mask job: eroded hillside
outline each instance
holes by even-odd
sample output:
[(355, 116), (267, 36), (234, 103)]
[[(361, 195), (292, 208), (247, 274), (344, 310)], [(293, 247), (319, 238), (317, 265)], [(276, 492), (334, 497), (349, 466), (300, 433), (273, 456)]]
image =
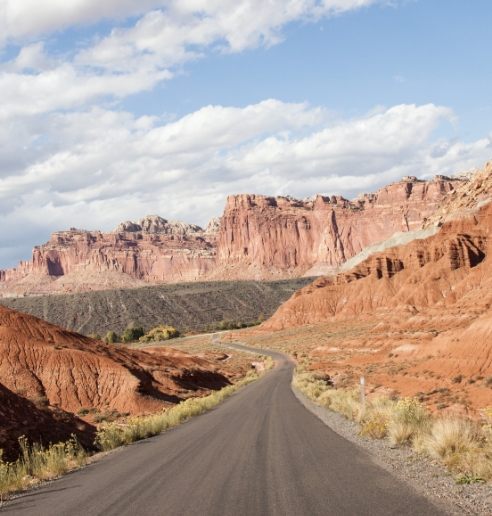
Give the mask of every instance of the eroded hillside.
[(140, 325), (147, 331), (162, 324), (169, 324), (182, 331), (188, 328), (203, 330), (205, 325), (216, 324), (223, 320), (229, 320), (246, 322), (255, 320), (260, 316), (270, 317), (282, 303), (291, 297), (292, 293), (312, 282), (312, 278), (299, 278), (267, 282), (240, 281), (179, 284), (92, 292), (85, 293), (17, 298), (1, 298), (0, 303), (9, 307), (35, 316), (57, 325), (86, 334), (98, 333), (103, 336), (111, 329), (120, 335), (126, 327)]
[[(291, 297), (269, 321), (265, 322), (251, 339), (260, 339), (263, 345), (281, 340), (294, 352), (303, 353), (313, 361), (311, 368), (329, 376), (335, 383), (354, 384), (360, 375), (366, 376), (370, 389), (375, 392), (396, 392), (408, 396), (417, 396), (434, 410), (477, 411), (492, 403), (492, 243), (490, 236), (492, 225), (492, 163), (489, 163), (471, 182), (446, 198), (432, 223), (441, 225), (439, 232), (433, 236), (389, 249), (372, 255), (350, 270), (341, 274), (320, 278)], [(297, 345), (285, 335), (297, 335)]]

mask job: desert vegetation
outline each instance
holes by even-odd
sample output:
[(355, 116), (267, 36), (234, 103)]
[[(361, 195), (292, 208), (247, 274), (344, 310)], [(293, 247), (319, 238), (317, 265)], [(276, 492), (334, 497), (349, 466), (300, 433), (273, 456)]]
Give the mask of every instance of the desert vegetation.
[[(145, 343), (162, 341), (180, 337), (180, 332), (171, 326), (166, 325), (162, 325), (151, 329), (147, 334), (141, 326), (129, 327), (124, 330), (122, 336), (120, 337), (112, 330), (108, 331), (103, 340), (108, 344), (141, 342)], [(96, 338), (92, 335), (88, 336), (92, 338)]]
[(455, 477), (457, 483), (467, 483), (482, 482), (492, 479), (492, 407), (484, 408), (482, 421), (473, 420), (461, 415), (453, 415), (435, 416), (429, 413), (416, 397), (404, 397), (397, 399), (386, 397), (376, 397), (361, 404), (360, 389), (345, 390), (332, 388), (324, 379), (317, 377), (315, 373), (306, 371), (300, 368), (293, 381), (293, 385), (316, 403), (340, 414), (360, 424), (360, 435), (378, 439), (387, 439), (395, 445), (409, 446), (417, 452), (441, 461)]
[(229, 330), (242, 329), (251, 327), (259, 325), (267, 319), (264, 315), (260, 315), (256, 320), (244, 322), (240, 321), (223, 320), (216, 324), (208, 324), (204, 326), (204, 331), (207, 332), (220, 331)]
[(146, 334), (144, 334), (139, 337), (139, 341), (145, 343), (158, 341), (163, 341), (176, 338), (180, 336), (180, 332), (171, 326), (163, 325), (152, 329)]
[(145, 333), (142, 327), (141, 326), (137, 326), (135, 327), (130, 327), (125, 329), (121, 338), (122, 342), (132, 342), (137, 340), (145, 335)]
[(74, 437), (70, 441), (55, 444), (45, 448), (38, 444), (29, 445), (26, 438), (19, 438), (22, 453), (16, 462), (4, 462), (0, 457), (0, 497), (9, 492), (21, 490), (42, 480), (61, 475), (86, 463), (89, 459), (89, 455)]
[(160, 413), (148, 416), (131, 418), (124, 425), (116, 422), (105, 424), (99, 429), (96, 441), (101, 450), (108, 451), (120, 446), (155, 435), (175, 426), (185, 420), (205, 412), (214, 407), (230, 396), (240, 388), (245, 386), (256, 380), (273, 366), (273, 361), (265, 356), (266, 367), (265, 371), (259, 374), (252, 370), (247, 373), (245, 377), (236, 383), (214, 392), (205, 397), (188, 399), (175, 406)]
[(112, 330), (111, 330), (107, 332), (106, 335), (103, 340), (108, 344), (113, 344), (117, 342), (118, 342), (118, 337), (116, 333)]
[(297, 278), (288, 280), (268, 281), (226, 281), (187, 283), (150, 286), (135, 288), (99, 291), (71, 294), (36, 297), (0, 298), (0, 303), (16, 310), (30, 314), (55, 324), (87, 335), (98, 333), (102, 336), (113, 330), (120, 337), (127, 328), (141, 326), (145, 329), (154, 328), (165, 322), (182, 333), (185, 329), (202, 331), (205, 325), (218, 326), (222, 321), (241, 322), (255, 321), (262, 315), (268, 317), (297, 290), (312, 282), (312, 278)]

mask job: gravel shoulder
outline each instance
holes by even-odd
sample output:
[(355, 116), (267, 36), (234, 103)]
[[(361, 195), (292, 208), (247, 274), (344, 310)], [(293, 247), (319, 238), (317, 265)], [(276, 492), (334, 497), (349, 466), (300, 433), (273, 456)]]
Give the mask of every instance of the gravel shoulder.
[(492, 485), (480, 483), (468, 485), (457, 485), (454, 479), (441, 465), (430, 459), (422, 456), (408, 448), (401, 446), (393, 446), (385, 439), (379, 440), (360, 437), (358, 433), (360, 425), (328, 409), (315, 404), (297, 388), (292, 386), (293, 392), (303, 405), (334, 431), (346, 439), (356, 444), (371, 453), (376, 463), (402, 480), (410, 484), (416, 491), (442, 506), (449, 515), (455, 516), (467, 515), (488, 516), (492, 515)]

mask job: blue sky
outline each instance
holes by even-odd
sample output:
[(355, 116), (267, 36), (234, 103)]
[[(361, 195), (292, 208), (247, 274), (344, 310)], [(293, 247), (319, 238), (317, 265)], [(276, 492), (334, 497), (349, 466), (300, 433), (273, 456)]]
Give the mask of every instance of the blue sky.
[(318, 193), (341, 194), (350, 198), (410, 174), (425, 178), (479, 167), (492, 158), (491, 88), (489, 28), (492, 24), (491, 1), (399, 0), (127, 0), (0, 0), (0, 216), (3, 230), (0, 240), (0, 268), (13, 267), (19, 259), (29, 259), (32, 246), (45, 242), (52, 231), (75, 227), (112, 231), (121, 220), (134, 220), (151, 213), (204, 225), (210, 217), (221, 214), (228, 195), (245, 192), (302, 197)]

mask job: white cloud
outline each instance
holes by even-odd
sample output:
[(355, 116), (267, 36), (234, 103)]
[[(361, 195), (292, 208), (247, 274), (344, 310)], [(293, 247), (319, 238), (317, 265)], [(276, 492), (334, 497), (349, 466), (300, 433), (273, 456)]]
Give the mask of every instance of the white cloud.
[(27, 259), (32, 245), (42, 243), (32, 237), (33, 224), (43, 234), (72, 226), (93, 229), (113, 230), (119, 222), (156, 212), (167, 218), (175, 218), (204, 225), (209, 218), (222, 212), (227, 195), (247, 192), (271, 195), (292, 195), (299, 198), (316, 193), (341, 194), (351, 198), (361, 191), (372, 191), (405, 175), (430, 176), (436, 173), (453, 173), (483, 164), (492, 156), (491, 137), (470, 144), (459, 141), (433, 141), (432, 133), (439, 125), (453, 120), (454, 116), (450, 109), (429, 104), (424, 106), (403, 105), (384, 110), (378, 109), (364, 117), (347, 120), (335, 120), (323, 109), (271, 100), (242, 108), (207, 106), (170, 124), (152, 117), (136, 119), (130, 114), (95, 108), (88, 112), (54, 113), (35, 123), (32, 118), (0, 128), (0, 171), (0, 204), (4, 246), (18, 248), (23, 235)]
[(76, 59), (77, 63), (94, 66), (99, 66), (109, 70), (128, 71), (143, 67), (166, 67), (180, 63), (197, 56), (200, 50), (214, 45), (220, 50), (228, 52), (238, 52), (261, 45), (273, 45), (282, 40), (281, 30), (287, 23), (297, 20), (311, 21), (378, 3), (388, 3), (383, 0), (280, 0), (244, 0), (240, 1), (222, 0), (191, 0), (187, 1), (178, 0), (166, 2), (166, 9), (149, 12), (131, 28), (121, 29), (114, 29), (110, 35), (92, 47), (80, 53)]
[[(54, 32), (71, 26), (93, 24), (103, 19), (120, 20), (145, 14), (150, 10), (162, 9), (172, 21), (171, 26), (178, 23), (203, 21), (202, 35), (207, 33), (206, 28), (212, 18), (216, 20), (215, 27), (222, 27), (221, 31), (229, 32), (230, 43), (235, 47), (245, 45), (246, 41), (255, 41), (259, 37), (270, 41), (278, 37), (273, 33), (284, 24), (300, 17), (318, 17), (335, 14), (361, 8), (384, 0), (272, 0), (265, 2), (258, 0), (75, 0), (0, 0), (0, 40), (4, 41)], [(237, 29), (237, 35), (232, 35), (233, 29)]]
[[(100, 75), (84, 69), (80, 70), (68, 63), (54, 64), (44, 55), (42, 62), (48, 68), (37, 73), (18, 73), (6, 70), (0, 73), (0, 119), (5, 119), (13, 117), (48, 113), (52, 111), (73, 109), (92, 102), (100, 97), (108, 96), (122, 98), (128, 95), (152, 88), (157, 81), (172, 78), (172, 73), (166, 70), (146, 72), (142, 70), (122, 76), (115, 74), (104, 74)], [(9, 68), (14, 68), (18, 62), (28, 61), (30, 55), (22, 55), (13, 63), (9, 64)]]
[(104, 18), (117, 19), (140, 15), (151, 9), (166, 5), (166, 0), (42, 0), (0, 0), (0, 38), (4, 40), (25, 37), (30, 37), (63, 29), (70, 26), (75, 25), (94, 23)]
[(74, 47), (64, 48), (57, 55), (48, 53), (43, 42), (38, 40), (21, 48), (18, 56), (0, 65), (0, 117), (46, 113), (57, 110), (76, 109), (91, 104), (101, 97), (120, 99), (132, 94), (151, 89), (159, 82), (173, 77), (174, 69), (210, 50), (238, 52), (261, 45), (272, 45), (282, 40), (281, 31), (286, 24), (298, 20), (314, 20), (378, 3), (387, 3), (387, 0), (240, 0), (149, 0), (145, 1), (125, 0), (100, 1), (90, 0), (49, 0), (42, 2), (31, 0), (0, 0), (0, 43), (30, 41), (41, 33), (49, 33), (74, 24), (93, 23), (103, 18), (126, 18), (131, 15), (143, 15), (130, 27), (115, 27), (107, 37), (76, 43)]

